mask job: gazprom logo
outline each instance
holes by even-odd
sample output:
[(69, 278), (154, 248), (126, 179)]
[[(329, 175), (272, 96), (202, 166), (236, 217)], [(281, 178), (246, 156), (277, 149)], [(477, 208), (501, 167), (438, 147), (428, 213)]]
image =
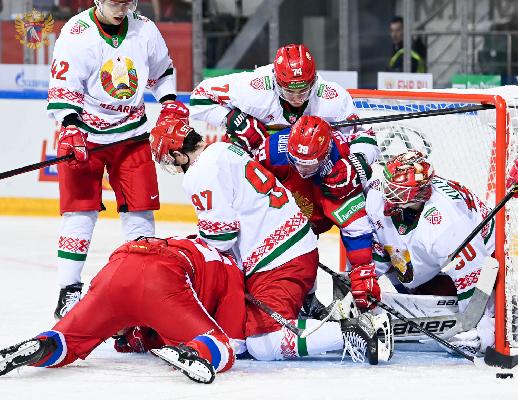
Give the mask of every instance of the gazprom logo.
[(26, 79), (25, 74), (25, 70), (23, 70), (17, 74), (15, 78), (15, 85), (23, 89), (32, 90), (48, 90), (49, 85), (49, 81), (47, 80), (30, 79)]

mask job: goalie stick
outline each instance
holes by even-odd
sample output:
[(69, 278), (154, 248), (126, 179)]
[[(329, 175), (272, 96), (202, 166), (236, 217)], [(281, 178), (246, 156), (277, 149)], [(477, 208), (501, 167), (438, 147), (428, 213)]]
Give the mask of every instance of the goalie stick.
[[(435, 334), (422, 327), (396, 310), (382, 302), (377, 300), (374, 296), (368, 295), (369, 300), (398, 319), (410, 324), (413, 328), (421, 332), (427, 336), (433, 339), (445, 347), (446, 347), (458, 355), (474, 363), (477, 363), (476, 358), (469, 354)], [(332, 276), (336, 277), (341, 280), (348, 289), (351, 290), (349, 281), (346, 277), (336, 272), (319, 262), (319, 267)]]
[[(74, 155), (71, 153), (66, 155), (41, 162), (28, 165), (18, 168), (0, 173), (0, 180), (4, 179), (43, 168), (60, 163), (66, 161), (74, 159)], [(137, 142), (147, 140), (149, 139), (149, 135), (150, 134), (146, 133), (141, 135), (110, 143), (99, 146), (88, 150), (89, 153), (93, 153), (110, 147), (124, 143), (131, 142)]]

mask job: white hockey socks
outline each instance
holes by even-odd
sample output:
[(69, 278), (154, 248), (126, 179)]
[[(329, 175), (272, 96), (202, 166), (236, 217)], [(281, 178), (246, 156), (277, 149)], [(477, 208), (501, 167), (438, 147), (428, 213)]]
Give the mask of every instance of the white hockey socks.
[(134, 240), (141, 236), (151, 237), (155, 235), (155, 225), (153, 211), (140, 211), (136, 212), (121, 212), (120, 217), (122, 224), (123, 235), (126, 241)]
[(58, 261), (57, 265), (58, 273), (58, 281), (61, 288), (76, 283), (81, 282), (81, 274), (87, 255), (90, 244), (93, 231), (98, 215), (98, 211), (88, 211), (86, 212), (70, 212), (64, 213), (62, 219), (61, 232), (58, 243)]

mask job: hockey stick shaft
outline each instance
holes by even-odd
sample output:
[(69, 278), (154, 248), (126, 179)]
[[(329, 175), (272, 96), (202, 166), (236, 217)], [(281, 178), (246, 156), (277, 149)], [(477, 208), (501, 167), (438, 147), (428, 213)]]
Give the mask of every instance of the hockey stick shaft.
[(402, 120), (426, 117), (461, 113), (465, 113), (486, 110), (495, 108), (495, 106), (487, 104), (480, 105), (468, 106), (436, 110), (431, 110), (402, 114), (396, 114), (363, 118), (351, 121), (347, 120), (340, 121), (330, 124), (334, 128), (347, 127), (365, 124), (369, 124), (382, 123)]
[[(378, 306), (394, 316), (398, 319), (407, 323), (427, 336), (433, 339), (444, 346), (448, 348), (457, 354), (463, 357), (472, 362), (474, 362), (474, 357), (466, 353), (460, 349), (456, 346), (450, 343), (419, 325), (396, 310), (382, 302), (377, 300), (374, 296), (368, 295), (369, 300), (376, 304)], [(326, 266), (319, 262), (319, 267), (329, 274), (341, 280), (348, 289), (351, 290), (350, 284), (346, 278), (342, 275), (332, 270)]]
[[(71, 153), (66, 155), (41, 162), (28, 165), (8, 171), (0, 173), (0, 180), (4, 179), (28, 172), (29, 172), (67, 161), (74, 159), (74, 155)], [(88, 150), (89, 153), (93, 153), (110, 147), (129, 142), (137, 142), (147, 140), (150, 134), (146, 133), (135, 137), (128, 138), (123, 140), (102, 145)]]
[(273, 310), (268, 306), (259, 300), (249, 293), (245, 293), (246, 300), (258, 307), (261, 310), (268, 315), (277, 322), (298, 336), (301, 337), (304, 331), (294, 325), (281, 315)]
[(449, 257), (447, 262), (442, 269), (446, 268), (446, 265), (455, 259), (462, 250), (482, 229), (500, 210), (518, 191), (518, 182), (516, 182), (505, 196), (494, 208), (474, 229), (458, 247)]

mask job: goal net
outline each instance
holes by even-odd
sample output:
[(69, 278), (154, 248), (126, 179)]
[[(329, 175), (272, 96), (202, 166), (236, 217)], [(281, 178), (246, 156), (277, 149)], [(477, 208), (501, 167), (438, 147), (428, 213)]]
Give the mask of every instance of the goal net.
[[(473, 91), (445, 91), (415, 92), (360, 90), (349, 90), (361, 118), (434, 110), (443, 110), (474, 105), (489, 104), (495, 108), (467, 113), (444, 115), (373, 124), (381, 151), (380, 163), (395, 155), (410, 149), (420, 150), (430, 158), (438, 175), (461, 183), (469, 188), (492, 207), (506, 195), (505, 182), (513, 161), (518, 155), (518, 87), (502, 87), (493, 89)], [(500, 352), (518, 354), (518, 199), (512, 198), (496, 217), (496, 257), (501, 265), (497, 283), (496, 308), (496, 347)]]

